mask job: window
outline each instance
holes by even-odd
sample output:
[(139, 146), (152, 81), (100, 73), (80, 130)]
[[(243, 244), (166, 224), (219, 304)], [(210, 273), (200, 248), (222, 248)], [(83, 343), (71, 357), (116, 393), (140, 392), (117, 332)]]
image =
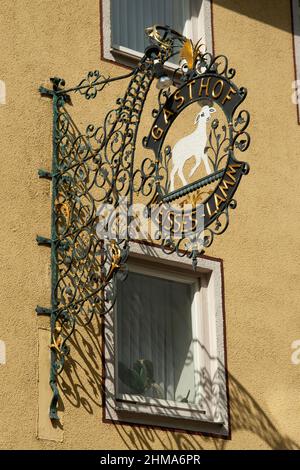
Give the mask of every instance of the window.
[[(117, 60), (131, 66), (136, 59), (142, 57), (145, 48), (148, 44), (148, 40), (145, 36), (145, 28), (157, 24), (165, 24), (170, 26), (195, 42), (202, 38), (203, 41), (208, 51), (212, 51), (211, 10), (210, 0), (102, 0), (102, 7), (103, 43), (102, 47), (104, 59)], [(177, 64), (177, 59), (173, 59)]]
[(300, 0), (292, 0), (291, 4), (292, 8), (293, 32), (294, 50), (295, 72), (295, 78), (296, 80), (294, 84), (293, 102), (297, 105), (298, 120), (298, 124), (300, 124), (300, 107), (299, 109), (300, 103)]
[(117, 298), (113, 313), (106, 321), (105, 335), (106, 353), (106, 418), (113, 420), (162, 426), (183, 429), (211, 432), (222, 435), (228, 435), (227, 399), (224, 360), (223, 315), (220, 262), (202, 259), (199, 268), (194, 273), (188, 261), (175, 261), (161, 256), (157, 249), (151, 248), (151, 254), (141, 254), (141, 247), (136, 246), (128, 264), (129, 268), (128, 279), (117, 282)]

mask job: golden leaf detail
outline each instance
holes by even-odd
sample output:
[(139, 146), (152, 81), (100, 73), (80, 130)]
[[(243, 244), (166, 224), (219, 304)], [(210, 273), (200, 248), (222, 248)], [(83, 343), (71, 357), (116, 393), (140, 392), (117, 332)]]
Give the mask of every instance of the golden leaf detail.
[(191, 40), (190, 39), (186, 39), (182, 47), (180, 52), (180, 56), (181, 58), (186, 60), (189, 69), (192, 69), (194, 64), (194, 55), (193, 44)]
[(65, 218), (67, 225), (69, 225), (71, 216), (71, 213), (69, 205), (65, 202), (64, 203), (60, 203), (56, 204), (56, 206), (57, 212), (62, 214)]

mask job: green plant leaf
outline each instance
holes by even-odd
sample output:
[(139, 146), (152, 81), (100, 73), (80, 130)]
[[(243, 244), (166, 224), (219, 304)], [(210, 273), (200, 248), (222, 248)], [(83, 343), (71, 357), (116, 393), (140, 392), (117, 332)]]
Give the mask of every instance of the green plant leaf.
[(140, 394), (144, 393), (145, 389), (145, 385), (139, 373), (135, 370), (129, 369), (124, 363), (120, 362), (118, 364), (118, 372), (120, 380), (131, 389), (133, 393), (137, 393)]

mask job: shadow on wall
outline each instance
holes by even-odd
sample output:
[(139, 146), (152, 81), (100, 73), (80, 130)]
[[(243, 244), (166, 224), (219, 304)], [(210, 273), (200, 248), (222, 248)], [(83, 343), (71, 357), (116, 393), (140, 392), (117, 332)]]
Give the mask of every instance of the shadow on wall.
[[(79, 328), (69, 339), (72, 354), (67, 358), (64, 371), (59, 380), (59, 384), (64, 403), (68, 401), (72, 407), (83, 408), (88, 415), (95, 415), (100, 417), (103, 404), (103, 351), (101, 345), (102, 330), (101, 319), (95, 315), (92, 321), (84, 328)], [(230, 413), (231, 429), (232, 434), (242, 431), (250, 432), (261, 439), (265, 446), (274, 449), (299, 449), (298, 445), (287, 436), (282, 435), (267, 415), (251, 395), (236, 378), (229, 374)], [(158, 427), (129, 426), (116, 424), (115, 428), (128, 449), (155, 449), (159, 446), (163, 449), (201, 449), (206, 447), (206, 442), (213, 443), (217, 449), (226, 449), (228, 441), (224, 439), (214, 438), (187, 432), (172, 432), (165, 429), (162, 433)], [(278, 12), (282, 10), (281, 3), (267, 0), (267, 7), (260, 1), (245, 2), (213, 0), (218, 4), (244, 15), (254, 18), (258, 21), (269, 24), (278, 28), (290, 31), (291, 26), (289, 14), (283, 18)], [(214, 383), (207, 384), (207, 391), (212, 390)], [(279, 5), (278, 11), (274, 3)], [(285, 5), (289, 8), (288, 0)]]
[[(214, 5), (218, 5), (225, 9), (231, 10), (236, 13), (253, 19), (259, 22), (264, 23), (284, 31), (291, 32), (291, 5), (294, 0), (263, 0), (265, 1), (257, 0), (246, 1), (238, 0), (212, 0)], [(289, 13), (286, 15), (282, 14), (285, 9)]]
[[(103, 372), (103, 349), (101, 345), (102, 329), (101, 319), (97, 316), (86, 328), (78, 330), (70, 340), (70, 344), (72, 352), (72, 357), (68, 357), (64, 371), (59, 384), (63, 401), (68, 400), (71, 405), (77, 408), (82, 407), (89, 415), (98, 414), (100, 419), (103, 402), (104, 387)], [(299, 445), (286, 436), (282, 435), (267, 415), (251, 395), (236, 378), (228, 373), (229, 386), (231, 433), (234, 434), (239, 431), (251, 432), (262, 440), (266, 447), (273, 449), (300, 449)], [(176, 432), (156, 427), (115, 424), (116, 430), (128, 449), (156, 450), (158, 447), (167, 450), (177, 449), (182, 450), (200, 450), (206, 447), (205, 442), (213, 443), (217, 450), (226, 449), (228, 443), (226, 439), (216, 438), (190, 432)], [(205, 394), (213, 393), (215, 383), (204, 384)]]

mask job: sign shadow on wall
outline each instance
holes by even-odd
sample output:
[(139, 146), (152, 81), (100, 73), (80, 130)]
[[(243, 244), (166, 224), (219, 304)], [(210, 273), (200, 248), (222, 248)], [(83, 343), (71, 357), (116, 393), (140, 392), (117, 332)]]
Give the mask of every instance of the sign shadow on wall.
[[(63, 374), (60, 378), (59, 385), (62, 394), (71, 406), (84, 409), (88, 415), (99, 415), (99, 419), (103, 416), (102, 409), (104, 405), (104, 374), (103, 370), (104, 348), (102, 343), (103, 325), (103, 319), (95, 316), (93, 320), (86, 328), (76, 332), (70, 340), (74, 352), (72, 356), (67, 358)], [(247, 389), (231, 374), (227, 372), (228, 378), (230, 413), (230, 422), (231, 434), (243, 431), (252, 433), (262, 441), (265, 447), (272, 449), (300, 449), (299, 445), (287, 436), (283, 435)], [(130, 425), (131, 426), (111, 422), (128, 449), (156, 450), (158, 446), (165, 450), (185, 450), (190, 449), (198, 450), (204, 449), (207, 441), (213, 441), (216, 449), (226, 449), (228, 440), (185, 431), (177, 431), (150, 426)], [(209, 373), (203, 368), (199, 373), (199, 382), (209, 404), (218, 387), (218, 393), (226, 393), (226, 383), (220, 383), (219, 377), (210, 378)], [(114, 361), (113, 352), (108, 348), (111, 352), (111, 361)], [(209, 355), (207, 351), (201, 346), (204, 354)]]

